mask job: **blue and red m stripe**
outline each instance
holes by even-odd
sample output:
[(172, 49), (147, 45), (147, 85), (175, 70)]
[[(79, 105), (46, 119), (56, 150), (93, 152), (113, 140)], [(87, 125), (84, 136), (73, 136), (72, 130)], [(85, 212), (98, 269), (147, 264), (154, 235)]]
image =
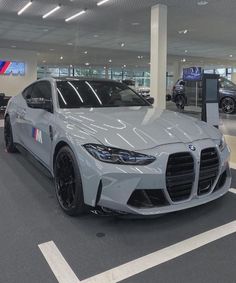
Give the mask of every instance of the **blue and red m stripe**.
[(5, 74), (11, 63), (11, 61), (0, 61), (0, 75)]

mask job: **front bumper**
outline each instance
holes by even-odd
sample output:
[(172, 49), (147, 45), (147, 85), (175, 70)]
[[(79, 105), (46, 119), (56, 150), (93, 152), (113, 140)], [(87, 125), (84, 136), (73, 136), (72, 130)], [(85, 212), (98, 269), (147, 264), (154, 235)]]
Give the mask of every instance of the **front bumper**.
[[(83, 180), (85, 202), (94, 207), (102, 207), (123, 213), (128, 213), (142, 215), (154, 215), (167, 213), (181, 210), (204, 204), (222, 196), (229, 190), (231, 183), (231, 176), (228, 163), (229, 157), (229, 150), (227, 146), (221, 153), (214, 141), (208, 139), (190, 143), (198, 149), (194, 152), (189, 149), (189, 144), (172, 144), (158, 147), (151, 150), (141, 151), (144, 153), (156, 156), (156, 161), (148, 166), (132, 166), (105, 164), (95, 160), (93, 164), (87, 164), (87, 168), (83, 167), (83, 174), (85, 177)], [(192, 155), (194, 164), (194, 178), (191, 189), (191, 193), (187, 199), (176, 201), (171, 198), (167, 187), (166, 176), (166, 170), (169, 156), (179, 152), (188, 152)], [(207, 148), (215, 148), (218, 154), (219, 164), (216, 178), (207, 193), (200, 195), (198, 193), (201, 152)], [(130, 201), (134, 192), (152, 192), (161, 192), (161, 202), (154, 205), (135, 205)]]

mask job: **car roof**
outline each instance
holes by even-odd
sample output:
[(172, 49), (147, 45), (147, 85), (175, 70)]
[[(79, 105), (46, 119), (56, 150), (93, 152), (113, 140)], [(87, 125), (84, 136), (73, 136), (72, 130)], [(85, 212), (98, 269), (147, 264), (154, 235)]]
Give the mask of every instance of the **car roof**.
[(105, 82), (117, 82), (117, 81), (109, 79), (98, 78), (86, 77), (54, 77), (52, 78), (56, 80), (57, 81), (90, 81)]

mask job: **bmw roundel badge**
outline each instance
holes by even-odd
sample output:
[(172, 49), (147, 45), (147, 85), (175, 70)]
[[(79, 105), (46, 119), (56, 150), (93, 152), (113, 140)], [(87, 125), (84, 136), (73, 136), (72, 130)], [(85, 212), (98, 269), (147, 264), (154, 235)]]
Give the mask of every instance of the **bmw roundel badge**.
[(189, 145), (189, 149), (192, 151), (196, 151), (196, 147), (193, 145)]

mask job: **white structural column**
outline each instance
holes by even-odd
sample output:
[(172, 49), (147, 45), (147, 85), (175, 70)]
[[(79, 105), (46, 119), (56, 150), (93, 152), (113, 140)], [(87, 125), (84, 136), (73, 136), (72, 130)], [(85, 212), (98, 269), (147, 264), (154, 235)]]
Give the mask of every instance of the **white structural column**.
[(155, 101), (154, 105), (164, 109), (166, 108), (166, 82), (167, 60), (167, 6), (160, 4), (152, 7), (151, 12), (151, 94), (153, 98), (154, 96)]
[(234, 83), (236, 83), (236, 73), (234, 72), (232, 72), (231, 77), (231, 81)]

